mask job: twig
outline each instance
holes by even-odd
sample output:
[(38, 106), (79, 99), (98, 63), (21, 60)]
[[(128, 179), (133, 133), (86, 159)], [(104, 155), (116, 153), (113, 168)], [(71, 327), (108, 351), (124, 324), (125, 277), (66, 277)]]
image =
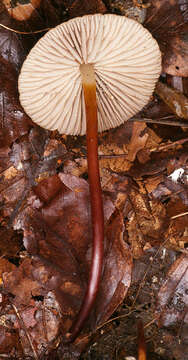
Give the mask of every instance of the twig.
[(23, 320), (18, 310), (14, 304), (12, 302), (11, 304), (14, 310), (20, 324), (25, 333), (31, 348), (32, 349), (35, 360), (39, 360), (39, 358), (35, 349), (30, 335), (29, 332), (28, 332)]
[(37, 30), (28, 32), (16, 30), (4, 25), (0, 23), (0, 27), (4, 28), (5, 29), (18, 34), (29, 35), (40, 33), (50, 30), (51, 28), (48, 27), (40, 30)]
[(174, 126), (178, 126), (187, 128), (188, 126), (188, 121), (184, 121), (180, 120), (181, 121), (175, 120), (170, 120), (166, 118), (162, 118), (158, 120), (157, 119), (143, 118), (132, 118), (127, 121), (129, 122), (142, 122), (151, 123), (167, 125)]
[(181, 213), (171, 217), (170, 219), (174, 219), (184, 216), (188, 215), (188, 212), (184, 212), (186, 213)]
[(94, 333), (110, 323), (112, 323), (112, 322), (120, 319), (125, 318), (129, 316), (136, 311), (138, 311), (138, 310), (143, 308), (146, 304), (147, 303), (142, 304), (137, 306), (133, 309), (128, 312), (128, 313), (114, 317), (105, 322), (97, 327), (94, 331), (90, 333), (86, 336), (82, 337), (76, 344), (79, 344), (87, 339), (94, 334)]
[(188, 138), (184, 138), (186, 139), (181, 139), (168, 144), (163, 144), (162, 146), (162, 144), (158, 147), (157, 147), (150, 149), (150, 152), (152, 152), (164, 150), (177, 145), (182, 145), (186, 142), (188, 142)]

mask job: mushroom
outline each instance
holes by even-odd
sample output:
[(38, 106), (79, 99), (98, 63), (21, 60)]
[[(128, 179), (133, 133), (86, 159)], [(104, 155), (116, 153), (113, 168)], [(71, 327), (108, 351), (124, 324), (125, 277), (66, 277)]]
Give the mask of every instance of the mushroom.
[(23, 64), (19, 78), (19, 85), (20, 101), (23, 107), (34, 122), (49, 130), (57, 130), (62, 134), (82, 135), (86, 134), (87, 142), (88, 173), (89, 177), (93, 233), (93, 244), (92, 261), (87, 290), (78, 316), (73, 324), (67, 337), (72, 342), (82, 329), (95, 301), (101, 277), (103, 261), (104, 220), (98, 161), (97, 142), (97, 133), (118, 126), (141, 110), (148, 102), (153, 91), (161, 70), (161, 57), (158, 45), (149, 32), (141, 25), (135, 21), (125, 17), (108, 14), (104, 15), (96, 14), (75, 18), (62, 24), (51, 30), (42, 37), (30, 52)]

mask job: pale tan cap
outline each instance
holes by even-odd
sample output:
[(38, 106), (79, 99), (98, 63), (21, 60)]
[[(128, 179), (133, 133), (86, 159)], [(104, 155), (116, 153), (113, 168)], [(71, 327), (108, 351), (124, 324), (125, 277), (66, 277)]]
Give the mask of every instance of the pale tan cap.
[(145, 28), (134, 20), (121, 16), (108, 14), (104, 15), (98, 14), (75, 18), (64, 23), (51, 30), (42, 37), (30, 52), (23, 64), (19, 78), (19, 84), (20, 102), (25, 110), (34, 122), (47, 129), (52, 130), (57, 129), (60, 133), (76, 135), (84, 135), (86, 131), (86, 121), (84, 99), (80, 69), (80, 65), (84, 63), (93, 64), (96, 77), (97, 98), (99, 131), (103, 131), (118, 126), (137, 113), (147, 104), (149, 100), (161, 71), (161, 54), (157, 42)]

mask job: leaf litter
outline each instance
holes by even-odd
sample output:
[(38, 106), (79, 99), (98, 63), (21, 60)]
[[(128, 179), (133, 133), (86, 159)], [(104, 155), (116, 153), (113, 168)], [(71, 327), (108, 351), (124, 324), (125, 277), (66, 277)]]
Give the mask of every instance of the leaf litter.
[[(1, 291), (0, 296), (0, 356), (12, 359), (95, 359), (99, 358), (122, 359), (137, 355), (137, 325), (143, 322), (148, 358), (153, 359), (187, 359), (187, 290), (188, 286), (187, 257), (188, 229), (187, 155), (188, 139), (186, 121), (188, 91), (186, 54), (187, 44), (186, 34), (188, 1), (128, 1), (126, 11), (124, 1), (94, 0), (91, 5), (86, 1), (25, 1), (4, 2), (0, 3), (0, 80), (1, 84), (0, 103), (0, 169), (1, 173), (0, 190), (0, 217), (1, 221), (0, 268)], [(160, 92), (155, 92), (150, 102), (137, 117), (137, 122), (130, 122), (99, 135), (99, 155), (105, 214), (105, 259), (102, 279), (97, 300), (86, 327), (74, 344), (67, 346), (62, 341), (63, 336), (70, 327), (79, 309), (87, 283), (91, 257), (91, 231), (87, 176), (86, 145), (85, 137), (62, 136), (41, 129), (32, 123), (19, 104), (17, 86), (18, 73), (26, 54), (43, 33), (34, 33), (56, 25), (70, 18), (88, 13), (107, 12), (124, 14), (132, 9), (144, 9), (145, 25), (158, 41), (163, 54), (163, 72), (158, 86)], [(31, 32), (27, 36), (21, 32)], [(148, 120), (156, 120), (153, 124)]]

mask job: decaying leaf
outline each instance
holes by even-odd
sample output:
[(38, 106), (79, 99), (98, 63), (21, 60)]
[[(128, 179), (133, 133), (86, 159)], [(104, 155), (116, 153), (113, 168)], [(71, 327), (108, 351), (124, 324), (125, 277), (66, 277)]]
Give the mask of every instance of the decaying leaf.
[(148, 139), (147, 128), (145, 123), (136, 123), (136, 121), (133, 125), (133, 127), (132, 136), (129, 144), (128, 145), (128, 155), (127, 157), (129, 161), (133, 162), (135, 159), (138, 152), (145, 147), (146, 143)]
[(169, 271), (166, 279), (159, 292), (158, 297), (158, 307), (159, 321), (161, 325), (168, 326), (181, 321), (187, 323), (188, 323), (188, 295), (187, 291), (188, 287), (188, 258), (186, 255), (182, 255), (174, 262)]
[(8, 146), (14, 141), (28, 132), (31, 123), (29, 117), (25, 113), (22, 108), (19, 102), (18, 92), (17, 87), (17, 79), (18, 75), (14, 67), (1, 57), (0, 64), (0, 86), (1, 90), (0, 97), (0, 124), (1, 128), (0, 137), (0, 141), (1, 147)]
[(169, 42), (167, 51), (163, 59), (163, 68), (164, 72), (171, 75), (187, 77), (188, 75), (188, 41), (187, 37), (188, 27), (186, 24), (181, 30), (180, 34), (179, 34), (172, 38)]
[[(43, 265), (43, 269), (35, 278), (33, 285), (29, 284), (29, 297), (33, 293), (39, 296), (35, 281), (37, 280), (43, 287), (49, 291), (54, 291), (61, 307), (61, 311), (64, 317), (63, 325), (64, 333), (68, 330), (72, 321), (75, 317), (80, 305), (88, 279), (91, 257), (91, 232), (88, 185), (86, 181), (71, 175), (59, 174), (60, 175), (42, 181), (34, 190), (40, 200), (40, 214), (38, 208), (27, 209), (25, 215), (23, 214), (16, 220), (23, 225), (20, 225), (24, 232), (24, 244), (29, 253), (38, 256)], [(112, 215), (111, 224), (107, 227), (105, 251), (106, 251), (106, 261), (104, 265), (104, 277), (101, 284), (99, 299), (96, 304), (95, 315), (90, 324), (94, 328), (111, 314), (123, 299), (130, 284), (132, 264), (130, 251), (123, 241), (123, 235), (124, 227), (121, 215), (116, 216), (113, 221), (114, 207), (110, 200), (104, 198), (104, 206), (106, 222), (106, 227)], [(10, 281), (10, 274), (6, 279), (6, 287), (10, 287), (11, 292), (14, 285), (14, 279)], [(19, 296), (23, 293), (23, 300), (28, 298), (25, 293), (20, 291), (19, 286), (17, 296)], [(99, 302), (102, 295), (103, 303)], [(32, 203), (35, 206), (36, 201)]]
[(25, 21), (29, 19), (32, 14), (35, 10), (37, 8), (40, 6), (40, 1), (42, 0), (33, 0), (27, 1), (27, 0), (23, 2), (7, 0), (2, 0), (10, 16), (19, 21)]
[[(33, 358), (37, 358), (45, 353), (48, 349), (50, 343), (55, 341), (57, 336), (58, 336), (61, 318), (61, 311), (57, 300), (53, 292), (47, 290), (45, 283), (50, 275), (48, 271), (40, 261), (33, 260), (26, 258), (18, 269), (16, 269), (11, 272), (3, 274), (4, 289), (12, 294), (13, 298), (9, 303), (3, 320), (8, 323), (9, 321), (9, 326), (15, 333), (15, 330), (19, 331), (19, 337), (22, 345), (22, 349), (24, 356), (29, 356)], [(10, 355), (10, 348), (5, 344), (1, 342), (1, 353)], [(18, 339), (11, 335), (9, 336), (12, 346), (16, 348), (18, 345)]]
[(163, 82), (158, 82), (156, 86), (156, 91), (157, 93), (169, 107), (173, 112), (176, 115), (181, 118), (188, 119), (188, 98), (179, 91), (171, 88), (165, 84), (161, 83)]
[(127, 225), (127, 228), (129, 239), (132, 245), (132, 250), (135, 258), (140, 257), (143, 252), (143, 248), (148, 244), (151, 246), (155, 246), (155, 244), (159, 244), (167, 225), (167, 220), (165, 208), (160, 202), (154, 200), (150, 200), (147, 196), (140, 193), (133, 188), (129, 193), (129, 199), (131, 210), (129, 214), (129, 221)]
[(163, 55), (163, 71), (169, 74), (179, 76), (187, 76), (188, 72), (187, 59), (187, 0), (175, 0), (171, 1), (165, 0), (151, 0), (150, 2), (151, 6), (147, 10), (147, 18), (145, 24), (147, 28), (151, 31), (158, 41), (162, 51)]
[[(6, 29), (0, 27), (0, 57), (9, 63), (5, 63), (7, 68), (10, 67), (9, 71), (13, 73), (13, 70), (11, 70), (11, 65), (13, 65), (17, 72), (20, 68), (21, 64), (22, 64), (25, 57), (25, 51), (19, 35), (9, 31)], [(2, 62), (1, 67), (1, 77), (2, 79), (4, 75), (5, 77), (5, 66)], [(0, 20), (1, 22), (1, 18), (0, 16)], [(11, 76), (11, 74), (8, 75)]]
[(28, 305), (30, 302), (32, 295), (37, 294), (41, 295), (39, 291), (40, 287), (40, 286), (34, 278), (32, 274), (33, 269), (32, 268), (32, 264), (30, 260), (31, 259), (26, 259), (19, 268), (11, 272), (5, 272), (3, 275), (3, 280), (5, 288), (9, 292), (16, 296), (14, 303), (16, 304), (23, 305)]
[[(95, 326), (100, 324), (107, 320), (117, 307), (123, 300), (129, 288), (131, 281), (132, 265), (132, 255), (130, 250), (123, 240), (123, 235), (124, 225), (123, 218), (118, 212), (117, 215), (113, 218), (108, 227), (106, 235), (107, 239), (107, 245), (105, 257), (104, 270), (100, 288), (98, 296), (96, 301), (95, 318)], [(102, 297), (103, 301), (100, 301)]]
[[(101, 168), (106, 168), (111, 170), (115, 172), (120, 172), (127, 171), (131, 168), (132, 164), (136, 157), (139, 151), (144, 148), (146, 143), (148, 139), (147, 129), (146, 124), (136, 122), (132, 124), (130, 123), (126, 123), (119, 129), (114, 130), (114, 138), (113, 140), (110, 138), (106, 140), (104, 144), (99, 146), (99, 154), (102, 155), (100, 159)], [(122, 138), (124, 134), (125, 138)]]

